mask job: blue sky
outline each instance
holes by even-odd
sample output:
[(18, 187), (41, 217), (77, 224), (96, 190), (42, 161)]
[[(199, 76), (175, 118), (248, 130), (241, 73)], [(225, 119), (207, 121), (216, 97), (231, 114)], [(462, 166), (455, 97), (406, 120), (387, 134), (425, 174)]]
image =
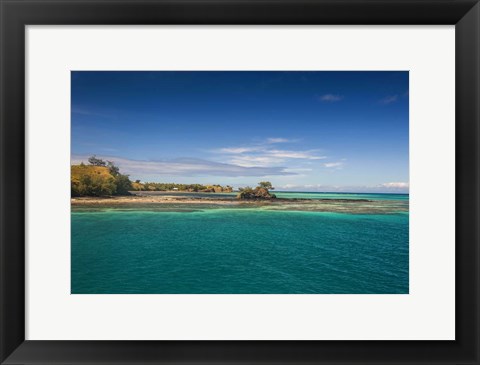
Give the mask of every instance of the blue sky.
[(215, 184), (229, 184), (235, 187), (253, 185), (262, 180), (270, 180), (278, 190), (380, 192), (408, 192), (409, 78), (406, 71), (378, 72), (171, 72), (166, 71), (138, 72), (74, 71), (71, 75), (71, 89), (72, 163), (77, 163), (93, 154), (116, 162), (124, 173), (143, 181)]

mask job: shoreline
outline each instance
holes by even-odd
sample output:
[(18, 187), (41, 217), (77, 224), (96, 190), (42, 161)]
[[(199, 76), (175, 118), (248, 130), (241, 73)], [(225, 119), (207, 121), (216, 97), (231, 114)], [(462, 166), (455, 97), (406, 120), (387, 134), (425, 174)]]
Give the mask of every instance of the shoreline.
[(246, 199), (242, 200), (234, 198), (216, 197), (201, 197), (166, 195), (131, 195), (129, 196), (87, 197), (79, 197), (71, 198), (71, 206), (73, 210), (94, 209), (138, 209), (168, 211), (179, 209), (183, 211), (191, 209), (197, 210), (210, 209), (235, 208), (233, 209), (255, 208), (278, 211), (332, 212), (336, 213), (359, 214), (388, 214), (409, 211), (408, 202), (390, 200), (380, 200), (376, 201), (363, 199), (289, 199), (285, 198), (267, 199)]
[(244, 199), (213, 197), (195, 197), (168, 195), (139, 195), (119, 196), (97, 197), (77, 197), (71, 198), (71, 205), (107, 205), (130, 204), (166, 204), (170, 203), (181, 204), (217, 204), (222, 205), (267, 204), (272, 205), (277, 204), (322, 203), (345, 203), (349, 204), (362, 203), (369, 203), (373, 201), (365, 199), (315, 199), (293, 198), (289, 199), (285, 198), (265, 199)]
[(71, 205), (106, 205), (129, 204), (162, 204), (169, 203), (192, 204), (231, 204), (242, 203), (234, 199), (204, 198), (197, 198), (165, 195), (161, 196), (140, 196), (135, 195), (131, 196), (123, 196), (101, 197), (79, 197), (71, 198)]

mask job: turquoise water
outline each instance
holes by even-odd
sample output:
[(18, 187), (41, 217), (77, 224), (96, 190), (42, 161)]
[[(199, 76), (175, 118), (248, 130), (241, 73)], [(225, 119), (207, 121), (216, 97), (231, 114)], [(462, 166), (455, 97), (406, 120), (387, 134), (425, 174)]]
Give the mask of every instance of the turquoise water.
[[(241, 294), (312, 294), (409, 293), (409, 280), (408, 209), (399, 209), (399, 202), (395, 202), (385, 214), (363, 214), (292, 210), (288, 207), (279, 210), (262, 207), (196, 207), (192, 209), (165, 204), (161, 206), (121, 209), (113, 207), (72, 209), (72, 271), (71, 290), (73, 294), (202, 294)], [(403, 196), (388, 196), (392, 200), (402, 200)]]
[[(291, 199), (358, 199), (381, 200), (395, 200), (408, 201), (410, 195), (406, 194), (390, 194), (356, 193), (336, 193), (314, 192), (292, 192), (272, 191), (278, 198)], [(138, 194), (149, 195), (173, 195), (187, 197), (191, 197), (210, 198), (215, 197), (227, 199), (235, 199), (237, 194), (236, 192), (230, 193), (203, 193), (199, 192), (195, 193), (181, 192), (174, 192), (176, 193), (168, 192), (154, 191), (152, 192), (134, 192)]]
[(274, 192), (278, 198), (282, 198), (313, 199), (357, 199), (380, 200), (395, 200), (408, 201), (409, 197), (409, 194), (384, 194), (362, 193), (340, 193), (300, 192)]

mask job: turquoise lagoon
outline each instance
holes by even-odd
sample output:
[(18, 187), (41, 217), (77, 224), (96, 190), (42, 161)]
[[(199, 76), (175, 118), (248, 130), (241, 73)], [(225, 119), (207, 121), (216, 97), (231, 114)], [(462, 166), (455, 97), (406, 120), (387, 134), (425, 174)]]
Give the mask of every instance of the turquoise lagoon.
[(276, 193), (284, 199), (313, 199), (309, 201), (255, 205), (181, 204), (165, 204), (113, 207), (72, 207), (71, 280), (71, 294), (409, 294), (409, 228), (408, 195), (384, 194), (292, 193)]

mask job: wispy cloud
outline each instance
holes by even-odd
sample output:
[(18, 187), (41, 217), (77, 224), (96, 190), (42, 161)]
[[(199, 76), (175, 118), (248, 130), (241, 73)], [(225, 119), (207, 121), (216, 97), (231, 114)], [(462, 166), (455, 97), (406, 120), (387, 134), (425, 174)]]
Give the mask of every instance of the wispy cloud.
[(267, 138), (266, 143), (270, 144), (283, 143), (290, 143), (298, 141), (296, 140), (284, 138)]
[(233, 164), (245, 167), (263, 166), (262, 167), (282, 165), (292, 160), (319, 160), (327, 158), (319, 154), (319, 150), (314, 149), (310, 150), (279, 149), (275, 144), (284, 143), (294, 143), (298, 140), (276, 137), (266, 139), (259, 143), (255, 143), (251, 145), (224, 147), (211, 151), (223, 155), (224, 161)]
[(264, 167), (272, 166), (280, 164), (285, 160), (269, 156), (261, 155), (262, 156), (242, 155), (237, 155), (230, 158), (229, 162), (236, 165), (246, 167), (253, 167), (257, 166)]
[(314, 170), (311, 168), (286, 168), (285, 171), (290, 172), (300, 173), (305, 172), (309, 172)]
[(112, 118), (113, 116), (109, 114), (101, 112), (95, 111), (88, 109), (74, 106), (71, 110), (71, 113), (74, 114), (86, 116), (92, 116), (106, 118)]
[(380, 103), (386, 105), (396, 102), (398, 99), (398, 95), (392, 95), (384, 98), (379, 101)]
[(344, 163), (342, 162), (327, 162), (329, 163), (324, 163), (324, 165), (323, 166), (327, 168), (340, 168), (344, 166)]
[(344, 97), (340, 95), (330, 94), (324, 94), (319, 97), (319, 100), (323, 102), (334, 102), (341, 101), (343, 98)]
[(318, 155), (315, 153), (319, 150), (296, 151), (284, 150), (269, 150), (264, 152), (270, 156), (280, 158), (295, 159), (318, 160), (324, 159), (327, 157)]
[(409, 183), (405, 182), (390, 182), (388, 183), (384, 183), (380, 185), (381, 187), (391, 189), (408, 189), (409, 187)]
[(265, 139), (261, 142), (248, 146), (242, 146), (230, 147), (220, 148), (213, 151), (216, 152), (231, 154), (240, 154), (245, 153), (262, 151), (272, 147), (269, 147), (269, 145), (284, 143), (295, 143), (299, 141), (296, 139), (291, 139), (275, 137)]
[(241, 153), (260, 151), (264, 148), (260, 146), (255, 146), (257, 147), (233, 147), (221, 148), (217, 150), (213, 150), (216, 152), (231, 154), (243, 154)]
[[(97, 157), (106, 160), (114, 161), (120, 168), (123, 173), (135, 176), (147, 175), (160, 177), (181, 176), (225, 176), (232, 177), (255, 176), (284, 175), (296, 175), (292, 172), (286, 171), (285, 167), (272, 167), (258, 166), (250, 167), (233, 164), (215, 162), (206, 160), (190, 158), (181, 158), (172, 160), (158, 161), (146, 161), (134, 160), (117, 157), (96, 155)], [(71, 159), (72, 164), (86, 163), (89, 156), (74, 155)]]

